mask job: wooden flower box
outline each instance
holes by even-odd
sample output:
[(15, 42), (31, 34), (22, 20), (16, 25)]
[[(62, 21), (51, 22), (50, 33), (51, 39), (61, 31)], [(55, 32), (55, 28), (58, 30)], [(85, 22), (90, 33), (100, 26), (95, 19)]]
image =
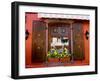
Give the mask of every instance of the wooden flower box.
[(62, 57), (64, 58), (60, 58), (60, 62), (64, 63), (69, 62), (70, 62), (70, 57)]
[(48, 62), (52, 63), (56, 63), (59, 62), (59, 58), (48, 58)]

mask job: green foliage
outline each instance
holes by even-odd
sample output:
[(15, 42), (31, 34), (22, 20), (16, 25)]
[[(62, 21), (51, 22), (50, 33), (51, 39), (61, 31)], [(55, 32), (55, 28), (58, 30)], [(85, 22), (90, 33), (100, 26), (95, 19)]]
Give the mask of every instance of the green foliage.
[(58, 58), (58, 54), (57, 50), (53, 50), (55, 51), (52, 53), (49, 52), (51, 51), (48, 52), (47, 57), (50, 58)]
[(50, 50), (47, 55), (48, 59), (49, 58), (51, 57)]
[[(54, 52), (52, 53), (49, 51), (48, 50), (47, 58), (60, 58), (69, 57), (70, 56), (69, 52), (67, 48), (64, 48), (63, 52), (60, 54), (59, 54), (57, 49), (53, 49)], [(51, 50), (52, 50), (52, 49), (51, 48)]]

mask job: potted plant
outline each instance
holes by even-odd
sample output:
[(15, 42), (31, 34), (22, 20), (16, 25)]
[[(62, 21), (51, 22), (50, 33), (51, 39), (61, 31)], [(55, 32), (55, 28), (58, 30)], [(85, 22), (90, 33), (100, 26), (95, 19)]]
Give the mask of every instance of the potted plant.
[(47, 61), (50, 62), (55, 63), (59, 62), (59, 60), (58, 53), (56, 49), (52, 49), (48, 52), (47, 57)]
[(70, 62), (70, 55), (64, 55), (64, 56), (60, 58), (60, 62), (65, 63), (66, 62)]
[(71, 54), (70, 56), (68, 49), (66, 48), (65, 47), (61, 55), (60, 56), (60, 62), (65, 63), (66, 62), (70, 62), (70, 58)]

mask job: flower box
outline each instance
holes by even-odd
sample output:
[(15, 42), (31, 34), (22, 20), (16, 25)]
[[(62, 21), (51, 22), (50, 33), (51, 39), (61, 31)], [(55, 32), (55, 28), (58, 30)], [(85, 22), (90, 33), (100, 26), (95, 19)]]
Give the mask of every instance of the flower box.
[(60, 58), (60, 62), (65, 63), (66, 62), (70, 62), (70, 57), (62, 57), (64, 58)]
[(59, 62), (59, 58), (48, 58), (48, 62), (55, 63)]

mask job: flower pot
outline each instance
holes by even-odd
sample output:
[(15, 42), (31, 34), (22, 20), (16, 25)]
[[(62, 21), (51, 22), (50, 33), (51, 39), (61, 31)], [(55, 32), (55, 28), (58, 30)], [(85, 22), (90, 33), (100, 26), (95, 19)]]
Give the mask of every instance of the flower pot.
[(70, 62), (70, 57), (62, 57), (64, 58), (60, 58), (60, 62), (64, 63), (69, 62)]
[(59, 62), (59, 58), (48, 58), (48, 62), (55, 63)]

